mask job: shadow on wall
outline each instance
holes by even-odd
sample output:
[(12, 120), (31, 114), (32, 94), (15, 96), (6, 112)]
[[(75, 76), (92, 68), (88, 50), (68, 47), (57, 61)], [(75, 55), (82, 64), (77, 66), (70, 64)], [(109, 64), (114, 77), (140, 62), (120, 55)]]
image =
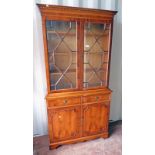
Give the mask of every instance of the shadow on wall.
[(114, 120), (114, 121), (123, 119), (122, 118), (122, 17), (121, 0), (116, 1), (118, 2), (116, 6), (116, 10), (118, 11), (117, 15), (115, 17), (113, 31), (113, 36), (111, 60), (110, 77), (110, 89), (113, 91), (112, 96), (111, 108), (110, 115), (110, 120)]

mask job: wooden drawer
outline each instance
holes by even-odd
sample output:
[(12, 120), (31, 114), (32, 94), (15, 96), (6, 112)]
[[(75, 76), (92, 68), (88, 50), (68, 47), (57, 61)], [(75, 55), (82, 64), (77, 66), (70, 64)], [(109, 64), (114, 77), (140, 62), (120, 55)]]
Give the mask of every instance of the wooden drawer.
[(83, 103), (96, 102), (109, 101), (110, 99), (110, 94), (96, 94), (94, 95), (84, 96), (82, 97), (82, 101)]
[(81, 100), (80, 97), (69, 97), (65, 98), (61, 98), (48, 100), (48, 107), (59, 106), (60, 106), (75, 105), (80, 104)]

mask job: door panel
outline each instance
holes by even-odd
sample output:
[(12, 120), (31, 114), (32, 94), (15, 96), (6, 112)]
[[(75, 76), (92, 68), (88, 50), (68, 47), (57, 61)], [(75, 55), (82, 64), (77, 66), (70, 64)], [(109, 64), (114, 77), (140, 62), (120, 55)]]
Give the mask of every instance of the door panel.
[(110, 39), (111, 25), (106, 23), (97, 23), (87, 22), (89, 23), (85, 23), (84, 30), (84, 68), (83, 87), (86, 88), (103, 86), (107, 86), (108, 65), (109, 59)]
[(77, 29), (76, 22), (66, 21), (59, 21), (47, 20), (46, 23), (47, 38), (48, 54), (49, 59), (48, 60), (49, 64), (50, 80), (50, 89), (52, 90), (69, 89), (73, 89), (77, 88), (77, 39), (76, 33)]
[(83, 112), (83, 136), (88, 136), (90, 135), (102, 133), (107, 131), (108, 129), (108, 123), (109, 107), (109, 102), (103, 102), (105, 103), (101, 103), (89, 104), (83, 105), (83, 110), (82, 108)]
[(80, 124), (81, 106), (73, 106), (75, 107), (59, 108), (58, 108), (54, 110), (50, 110), (48, 111), (49, 115), (49, 127), (50, 131), (49, 131), (52, 142), (58, 141), (65, 140), (73, 138), (76, 138), (80, 136)]

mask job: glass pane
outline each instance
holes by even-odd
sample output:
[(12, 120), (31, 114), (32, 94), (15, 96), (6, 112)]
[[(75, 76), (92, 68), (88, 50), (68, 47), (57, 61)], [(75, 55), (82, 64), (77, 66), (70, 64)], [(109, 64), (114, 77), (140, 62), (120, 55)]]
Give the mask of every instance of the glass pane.
[(110, 24), (103, 24), (91, 23), (87, 23), (85, 24), (84, 33), (84, 76), (83, 85), (85, 88), (101, 86), (106, 86), (107, 82), (107, 78), (108, 62), (109, 43), (110, 29)]
[(54, 90), (76, 88), (76, 81), (77, 60), (76, 33), (76, 22), (60, 21), (51, 21), (47, 20), (46, 22), (47, 36), (48, 50), (49, 58), (50, 78), (51, 89)]

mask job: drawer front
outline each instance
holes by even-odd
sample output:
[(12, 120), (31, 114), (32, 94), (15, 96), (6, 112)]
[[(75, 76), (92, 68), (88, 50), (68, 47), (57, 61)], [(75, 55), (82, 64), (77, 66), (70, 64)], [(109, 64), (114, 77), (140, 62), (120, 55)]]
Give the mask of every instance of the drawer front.
[(80, 104), (81, 100), (80, 97), (70, 97), (72, 98), (66, 97), (68, 98), (61, 98), (48, 100), (48, 107), (62, 106), (75, 105)]
[(96, 95), (91, 95), (82, 97), (82, 101), (83, 103), (96, 102), (109, 101), (110, 101), (110, 94), (103, 94), (105, 95), (101, 94), (94, 94)]

